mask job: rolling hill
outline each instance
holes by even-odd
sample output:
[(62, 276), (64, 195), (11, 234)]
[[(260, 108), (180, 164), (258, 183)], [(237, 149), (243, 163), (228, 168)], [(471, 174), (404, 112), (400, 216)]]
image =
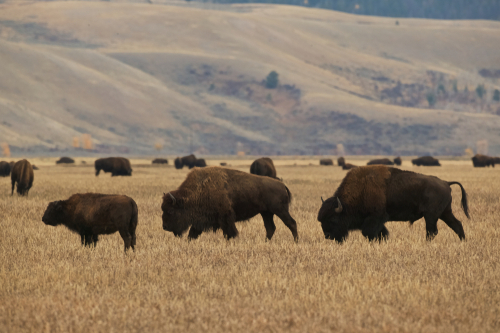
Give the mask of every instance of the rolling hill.
[[(352, 15), (333, 11), (274, 5), (210, 5), (169, 2), (153, 3), (82, 1), (23, 2), (7, 1), (0, 5), (0, 82), (0, 142), (7, 142), (14, 152), (45, 154), (72, 151), (72, 138), (91, 134), (96, 152), (151, 154), (155, 144), (162, 145), (164, 153), (231, 154), (241, 150), (252, 154), (333, 154), (337, 144), (343, 144), (348, 154), (462, 154), (465, 148), (474, 147), (477, 140), (488, 140), (491, 153), (500, 154), (500, 103), (492, 99), (493, 89), (499, 89), (500, 81), (496, 74), (500, 67), (500, 21), (449, 21), (414, 19), (395, 19)], [(275, 89), (267, 89), (262, 82), (272, 69), (279, 74), (280, 85)], [(485, 95), (480, 99), (474, 89), (484, 84)], [(429, 95), (435, 99), (429, 108)]]

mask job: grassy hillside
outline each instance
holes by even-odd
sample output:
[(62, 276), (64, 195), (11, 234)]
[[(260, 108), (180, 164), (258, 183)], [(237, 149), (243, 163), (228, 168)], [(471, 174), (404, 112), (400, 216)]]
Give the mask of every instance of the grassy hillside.
[[(480, 76), (479, 71), (494, 73), (499, 68), (500, 23), (484, 21), (444, 21), (413, 19), (394, 19), (351, 15), (332, 11), (273, 5), (191, 6), (161, 3), (55, 1), (49, 2), (7, 2), (0, 5), (0, 61), (5, 69), (0, 72), (0, 142), (8, 142), (12, 149), (38, 152), (71, 149), (72, 138), (87, 133), (92, 135), (97, 151), (110, 153), (115, 152), (149, 153), (157, 142), (168, 153), (186, 153), (190, 150), (200, 153), (233, 153), (240, 150), (255, 154), (330, 154), (340, 142), (350, 154), (455, 154), (475, 145), (476, 140), (488, 139), (491, 153), (500, 154), (500, 103), (492, 100), (493, 90), (500, 87), (499, 78)], [(266, 89), (261, 82), (272, 69), (279, 73), (280, 85), (277, 89)], [(487, 94), (481, 99), (475, 94), (475, 87), (483, 83)], [(436, 103), (430, 109), (428, 97), (432, 92)]]

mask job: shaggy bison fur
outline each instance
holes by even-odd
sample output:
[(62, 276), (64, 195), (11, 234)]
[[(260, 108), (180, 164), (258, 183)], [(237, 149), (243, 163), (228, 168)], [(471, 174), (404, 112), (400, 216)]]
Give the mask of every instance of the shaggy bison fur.
[(338, 166), (343, 167), (345, 165), (345, 161), (344, 157), (340, 157), (337, 159), (338, 165)]
[(74, 159), (73, 159), (69, 157), (61, 157), (57, 162), (56, 160), (56, 164), (71, 164), (75, 163)]
[(320, 159), (320, 165), (333, 166), (334, 164), (333, 165), (333, 160), (328, 158), (324, 158), (326, 159)]
[(256, 160), (251, 164), (250, 171), (251, 174), (270, 177), (272, 178), (276, 178), (277, 173), (274, 165), (272, 159), (271, 159), (267, 157), (263, 157)]
[(297, 227), (295, 220), (289, 215), (289, 205), (291, 201), (291, 193), (285, 185), (278, 180), (267, 177), (258, 176), (235, 170), (217, 167), (208, 167), (191, 171), (177, 190), (164, 194), (161, 208), (163, 212), (162, 218), (164, 230), (171, 232), (176, 236), (180, 236), (190, 227), (188, 238), (195, 239), (204, 231), (222, 229), (225, 239), (230, 239), (239, 235), (234, 222), (245, 221), (258, 214), (262, 216), (267, 234), (267, 239), (271, 240), (276, 228), (272, 216), (277, 215), (291, 231), (296, 242), (298, 240)]
[(50, 202), (41, 220), (47, 225), (57, 226), (62, 224), (72, 231), (78, 233), (81, 237), (81, 244), (87, 246), (96, 245), (99, 235), (119, 232), (124, 242), (125, 247), (125, 251), (129, 248), (135, 249), (136, 241), (136, 236), (135, 232), (138, 221), (138, 209), (134, 200), (129, 197), (122, 195), (113, 195), (90, 193), (84, 194), (75, 194), (66, 200)]
[(453, 215), (451, 190), (450, 185), (456, 184), (460, 186), (462, 193), (462, 207), (467, 217), (469, 217), (467, 195), (461, 183), (444, 181), (436, 177), (424, 175), (385, 166), (369, 166), (355, 168), (348, 173), (332, 197), (323, 202), (318, 214), (318, 219), (321, 223), (325, 238), (342, 242), (351, 230), (361, 230), (362, 234), (370, 240), (387, 238), (389, 233), (385, 226), (387, 221), (408, 221), (412, 223), (421, 218), (425, 218), (428, 241), (432, 239), (438, 234), (437, 223), (439, 218), (443, 221), (458, 235), (461, 240), (465, 239), (462, 223)]
[(9, 163), (4, 161), (1, 161), (0, 164), (0, 177), (7, 177), (9, 176), (11, 171), (11, 167)]
[(153, 160), (152, 163), (153, 164), (168, 164), (168, 159), (161, 158), (157, 158)]
[(412, 160), (412, 164), (418, 166), (441, 166), (441, 165), (438, 160), (430, 156), (424, 156)]
[(111, 157), (107, 158), (96, 159), (95, 164), (96, 175), (97, 177), (102, 169), (106, 173), (110, 172), (112, 176), (131, 176), (133, 170), (132, 169), (129, 160), (125, 158), (119, 157)]
[(384, 159), (375, 159), (368, 162), (367, 165), (394, 165), (394, 162), (387, 158), (382, 158)]
[(495, 165), (495, 158), (489, 156), (478, 154), (477, 154), (473, 157), (472, 158), (473, 166), (476, 167), (487, 167), (491, 166), (494, 167)]
[(32, 186), (34, 179), (33, 167), (27, 160), (23, 159), (15, 163), (11, 171), (11, 180), (12, 188), (11, 195), (13, 195), (14, 191), (15, 184), (17, 183), (17, 193), (22, 196), (26, 195), (27, 197), (29, 191)]

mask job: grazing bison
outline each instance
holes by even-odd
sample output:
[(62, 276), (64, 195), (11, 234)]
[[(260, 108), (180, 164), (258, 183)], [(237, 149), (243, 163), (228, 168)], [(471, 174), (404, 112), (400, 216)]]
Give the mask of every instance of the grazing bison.
[(206, 167), (207, 165), (205, 159), (196, 159), (194, 166), (197, 167)]
[(400, 157), (399, 156), (394, 159), (394, 164), (400, 166), (402, 165), (402, 161)]
[(138, 221), (138, 209), (134, 200), (124, 195), (113, 195), (90, 193), (84, 194), (75, 194), (66, 200), (50, 202), (41, 220), (47, 225), (56, 226), (63, 224), (72, 231), (78, 233), (81, 237), (81, 241), (82, 245), (89, 246), (93, 244), (95, 248), (98, 239), (98, 235), (114, 233), (118, 231), (124, 242), (125, 246), (125, 252), (130, 246), (135, 251), (136, 240), (136, 236), (135, 232)]
[(361, 230), (362, 234), (370, 240), (387, 238), (389, 233), (384, 224), (388, 221), (408, 221), (412, 223), (424, 216), (426, 224), (427, 239), (431, 240), (438, 233), (437, 226), (438, 219), (443, 220), (462, 240), (466, 239), (461, 222), (452, 213), (452, 199), (450, 185), (455, 184), (460, 186), (462, 193), (462, 207), (467, 217), (469, 218), (467, 196), (462, 184), (455, 182), (446, 182), (436, 177), (424, 175), (385, 166), (368, 166), (355, 168), (348, 173), (332, 197), (324, 201), (318, 215), (326, 239), (333, 239), (340, 243), (346, 238), (350, 230)]
[(33, 167), (27, 160), (23, 159), (15, 163), (11, 171), (11, 179), (12, 189), (11, 196), (14, 192), (15, 183), (17, 182), (17, 193), (22, 196), (26, 195), (27, 197), (29, 191), (32, 186), (34, 179)]
[(11, 171), (11, 167), (9, 163), (4, 161), (1, 161), (0, 164), (0, 177), (5, 177), (9, 176)]
[(342, 167), (343, 170), (349, 170), (357, 167), (358, 166), (349, 163), (345, 163)]
[(473, 157), (472, 158), (473, 166), (476, 167), (487, 167), (491, 166), (494, 167), (495, 165), (495, 158), (489, 156), (478, 154), (477, 154)]
[(430, 156), (424, 156), (416, 159), (413, 159), (412, 162), (413, 165), (422, 166), (441, 166), (441, 165), (438, 160)]
[(338, 166), (343, 167), (345, 165), (345, 161), (344, 157), (340, 157), (337, 159), (338, 165)]
[(335, 165), (333, 163), (333, 160), (331, 159), (326, 158), (324, 159), (320, 159), (320, 165), (324, 165), (329, 166)]
[(250, 173), (255, 175), (271, 177), (272, 178), (276, 178), (277, 173), (273, 163), (272, 159), (271, 159), (267, 157), (263, 157), (258, 159), (253, 162), (250, 168)]
[(277, 215), (291, 231), (295, 240), (298, 240), (296, 221), (291, 217), (288, 210), (291, 199), (291, 193), (285, 185), (278, 180), (254, 175), (235, 170), (217, 167), (208, 167), (191, 171), (177, 190), (169, 192), (163, 196), (162, 211), (163, 229), (174, 233), (175, 236), (181, 236), (190, 227), (188, 238), (195, 239), (204, 231), (221, 229), (226, 239), (234, 238), (239, 234), (234, 222), (245, 221), (258, 214), (262, 216), (267, 234), (267, 239), (271, 240), (276, 228), (272, 216)]
[(195, 165), (195, 163), (197, 159), (195, 156), (195, 155), (192, 154), (187, 156), (181, 157), (183, 158), (177, 157), (174, 161), (174, 162), (176, 169), (181, 169), (185, 166), (186, 166), (190, 169), (192, 169)]
[(221, 161), (220, 166), (227, 166), (227, 163), (226, 162), (222, 162)]
[(153, 160), (152, 163), (153, 164), (168, 164), (168, 159), (161, 158), (157, 158)]
[(125, 158), (119, 157), (111, 157), (107, 158), (96, 159), (95, 164), (96, 175), (97, 177), (102, 169), (106, 173), (111, 172), (112, 176), (131, 176), (132, 172), (132, 168), (131, 168), (129, 160)]
[(56, 164), (72, 164), (76, 162), (72, 159), (73, 158), (68, 157), (61, 157), (57, 162), (56, 160)]
[(394, 163), (390, 160), (388, 158), (385, 158), (381, 159), (375, 159), (368, 162), (367, 165), (394, 165)]

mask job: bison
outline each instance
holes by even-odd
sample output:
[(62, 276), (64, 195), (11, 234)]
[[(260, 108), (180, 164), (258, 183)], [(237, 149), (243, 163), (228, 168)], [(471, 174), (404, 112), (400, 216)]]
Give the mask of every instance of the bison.
[(157, 158), (153, 160), (152, 163), (153, 164), (168, 164), (168, 159), (161, 158)]
[(357, 167), (358, 166), (349, 163), (345, 163), (342, 167), (343, 170), (349, 170)]
[(478, 154), (477, 154), (473, 157), (472, 158), (473, 166), (476, 167), (487, 167), (491, 166), (494, 167), (495, 165), (495, 158), (489, 156)]
[(56, 160), (56, 164), (72, 164), (76, 162), (72, 159), (73, 158), (68, 157), (61, 157), (57, 162)]
[(430, 156), (425, 156), (414, 159), (412, 159), (412, 164), (418, 166), (441, 166), (441, 165), (438, 160)]
[(8, 162), (2, 161), (0, 163), (0, 177), (8, 177), (10, 174), (11, 170), (11, 166)]
[(272, 178), (276, 178), (277, 173), (274, 165), (272, 159), (271, 159), (267, 157), (263, 157), (258, 159), (253, 162), (250, 168), (250, 173), (255, 175), (271, 177)]
[(27, 197), (29, 191), (32, 186), (34, 179), (33, 167), (27, 160), (23, 159), (15, 163), (11, 171), (11, 181), (12, 187), (11, 196), (14, 192), (15, 183), (17, 182), (17, 193), (22, 196), (26, 195)]
[(320, 165), (333, 166), (334, 164), (333, 165), (333, 160), (328, 158), (324, 158), (326, 159), (320, 159)]
[(95, 174), (97, 177), (102, 169), (106, 173), (111, 172), (111, 176), (131, 176), (133, 170), (132, 169), (129, 160), (125, 158), (119, 157), (111, 157), (107, 158), (103, 158), (95, 160), (95, 168), (96, 172)]
[(426, 225), (427, 239), (432, 240), (438, 233), (437, 225), (438, 219), (442, 220), (464, 241), (465, 236), (462, 224), (453, 214), (452, 207), (451, 185), (456, 184), (460, 186), (462, 194), (462, 207), (465, 214), (469, 219), (467, 195), (462, 185), (457, 182), (447, 182), (433, 176), (429, 176), (384, 166), (357, 167), (348, 173), (332, 197), (324, 201), (318, 214), (318, 220), (321, 224), (326, 239), (333, 239), (340, 243), (344, 241), (350, 230), (361, 230), (362, 234), (370, 240), (379, 240), (386, 239), (389, 233), (384, 224), (389, 221), (408, 221), (412, 224), (424, 216)]
[(196, 159), (194, 166), (197, 167), (206, 167), (207, 165), (205, 159)]
[(395, 165), (401, 166), (402, 165), (402, 161), (400, 157), (399, 156), (393, 159), (395, 160), (393, 161)]
[(338, 166), (343, 167), (345, 165), (345, 161), (344, 157), (340, 157), (337, 159), (338, 165)]
[(41, 220), (47, 225), (56, 226), (63, 224), (72, 231), (78, 233), (81, 237), (81, 244), (87, 246), (96, 246), (98, 239), (98, 235), (114, 233), (118, 231), (124, 242), (125, 247), (125, 251), (131, 247), (135, 251), (136, 239), (135, 231), (138, 223), (138, 210), (136, 202), (131, 198), (124, 195), (113, 195), (93, 193), (87, 193), (83, 194), (75, 194), (66, 200), (50, 202)]
[(179, 237), (190, 227), (188, 236), (189, 240), (196, 239), (203, 231), (222, 229), (225, 238), (230, 239), (239, 235), (234, 222), (245, 221), (258, 214), (262, 216), (267, 234), (267, 239), (271, 240), (276, 228), (272, 216), (277, 215), (291, 231), (295, 241), (298, 241), (297, 226), (295, 220), (289, 215), (289, 207), (292, 197), (290, 191), (281, 181), (267, 177), (258, 176), (235, 170), (218, 167), (208, 167), (191, 171), (177, 190), (169, 192), (163, 196), (162, 211), (163, 229), (170, 232)]
[(175, 168), (177, 169), (181, 169), (185, 166), (186, 166), (190, 169), (191, 169), (196, 166), (195, 165), (197, 158), (195, 157), (196, 156), (192, 154), (187, 156), (181, 157), (183, 158), (178, 157), (174, 160)]
[(368, 162), (367, 165), (394, 165), (394, 164), (391, 160), (387, 158), (382, 158), (384, 159), (375, 159)]

